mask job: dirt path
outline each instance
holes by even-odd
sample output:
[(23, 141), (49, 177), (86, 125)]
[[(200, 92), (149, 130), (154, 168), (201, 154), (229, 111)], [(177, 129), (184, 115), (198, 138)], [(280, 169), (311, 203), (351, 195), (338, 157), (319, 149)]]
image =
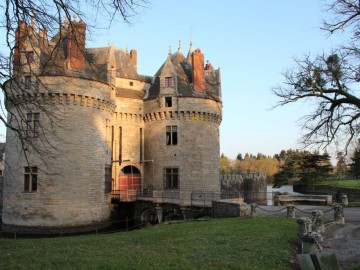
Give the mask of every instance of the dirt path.
[[(360, 267), (360, 207), (352, 208), (344, 208), (345, 222), (346, 224), (342, 225), (338, 224), (329, 224), (334, 220), (333, 211), (327, 212), (332, 207), (328, 206), (316, 206), (296, 205), (296, 217), (306, 216), (311, 218), (313, 210), (324, 210), (327, 225), (325, 231), (322, 235), (324, 240), (323, 240), (322, 245), (324, 249), (324, 252), (335, 253), (340, 265), (340, 269), (345, 270), (352, 270), (356, 267)], [(282, 206), (261, 206), (258, 212), (259, 216), (271, 216), (286, 217), (286, 209)]]
[(360, 267), (360, 221), (356, 222), (347, 222), (345, 225), (335, 224), (327, 226), (324, 233), (322, 234), (324, 239), (322, 243), (325, 252), (335, 253), (338, 259), (341, 269), (346, 270), (350, 270), (356, 267)]

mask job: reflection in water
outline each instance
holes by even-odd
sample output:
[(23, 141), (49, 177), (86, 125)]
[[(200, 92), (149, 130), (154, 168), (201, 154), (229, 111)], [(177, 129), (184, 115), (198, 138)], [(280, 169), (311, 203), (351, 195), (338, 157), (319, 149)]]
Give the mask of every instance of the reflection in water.
[(293, 186), (291, 185), (286, 185), (282, 186), (279, 188), (272, 188), (272, 185), (268, 185), (267, 188), (267, 205), (273, 205), (273, 193), (278, 192), (285, 193), (285, 192), (289, 194), (300, 194), (293, 191)]

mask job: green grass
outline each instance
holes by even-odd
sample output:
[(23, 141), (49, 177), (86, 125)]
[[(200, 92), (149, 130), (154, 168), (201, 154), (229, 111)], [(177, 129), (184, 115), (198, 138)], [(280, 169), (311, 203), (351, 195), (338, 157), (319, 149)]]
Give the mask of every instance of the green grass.
[(128, 232), (105, 234), (76, 236), (57, 238), (19, 239), (0, 239), (0, 269), (208, 269), (291, 269), (290, 260), (291, 242), (296, 239), (297, 226), (295, 221), (282, 218), (270, 218), (258, 217), (254, 219), (229, 218), (225, 219), (214, 219), (209, 221), (187, 222), (175, 224), (162, 224)]
[(329, 181), (321, 181), (320, 185), (327, 185), (339, 187), (344, 188), (360, 189), (360, 180), (333, 180)]

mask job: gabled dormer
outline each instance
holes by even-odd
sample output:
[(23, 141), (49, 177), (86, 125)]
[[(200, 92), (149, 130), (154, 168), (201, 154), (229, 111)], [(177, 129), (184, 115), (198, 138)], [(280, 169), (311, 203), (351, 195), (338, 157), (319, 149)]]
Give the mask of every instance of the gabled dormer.
[(170, 51), (169, 54), (164, 64), (161, 69), (160, 69), (156, 75), (157, 78), (158, 76), (158, 80), (160, 85), (160, 96), (169, 95), (176, 95), (177, 91), (177, 73), (171, 59), (172, 57)]

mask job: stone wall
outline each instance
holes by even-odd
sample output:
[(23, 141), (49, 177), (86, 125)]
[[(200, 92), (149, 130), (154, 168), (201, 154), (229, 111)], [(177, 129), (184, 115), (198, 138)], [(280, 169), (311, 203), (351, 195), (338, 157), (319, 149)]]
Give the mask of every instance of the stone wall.
[(222, 193), (242, 193), (244, 197), (245, 203), (256, 203), (266, 205), (267, 203), (267, 190), (266, 173), (243, 173), (245, 174), (229, 175), (220, 175), (220, 184)]
[[(154, 100), (146, 101), (144, 106), (145, 116), (145, 159), (153, 162), (145, 164), (145, 172), (146, 178), (143, 186), (162, 190), (164, 187), (164, 179), (163, 172), (165, 167), (174, 167), (179, 168), (179, 187), (181, 191), (205, 191), (220, 192), (219, 179), (219, 128), (221, 117), (221, 105), (217, 102), (212, 100), (197, 98), (183, 97), (185, 98), (174, 98), (173, 107), (167, 108), (163, 108), (160, 101)], [(166, 145), (166, 126), (177, 126), (177, 132), (178, 140), (176, 145)]]
[(335, 200), (338, 193), (342, 193), (347, 195), (349, 202), (354, 202), (352, 201), (360, 200), (360, 190), (345, 188), (338, 187), (325, 185), (314, 185), (310, 186), (302, 185), (294, 185), (293, 188), (294, 192), (296, 192), (308, 194), (325, 194), (332, 195), (334, 200)]
[(247, 204), (230, 202), (229, 202), (225, 200), (221, 201), (213, 201), (212, 204), (213, 216), (214, 218), (235, 217), (242, 217), (247, 216), (247, 212), (248, 208)]
[[(7, 129), (6, 167), (4, 171), (3, 214), (2, 220), (8, 229), (12, 226), (37, 227), (64, 227), (85, 226), (108, 220), (110, 216), (110, 197), (105, 188), (105, 165), (111, 165), (111, 147), (109, 139), (110, 131), (110, 121), (114, 107), (111, 98), (113, 90), (106, 84), (75, 78), (43, 77), (43, 82), (54, 91), (49, 100), (44, 99), (45, 105), (50, 107), (56, 117), (51, 119), (40, 112), (40, 120), (42, 128), (40, 137), (33, 138), (33, 143), (44, 152), (38, 154), (29, 147), (26, 159), (19, 146), (17, 136), (11, 130)], [(30, 164), (37, 167), (38, 172), (37, 191), (24, 191), (24, 168)], [(49, 144), (42, 145), (45, 139)], [(33, 112), (37, 112), (37, 108), (33, 108)]]

